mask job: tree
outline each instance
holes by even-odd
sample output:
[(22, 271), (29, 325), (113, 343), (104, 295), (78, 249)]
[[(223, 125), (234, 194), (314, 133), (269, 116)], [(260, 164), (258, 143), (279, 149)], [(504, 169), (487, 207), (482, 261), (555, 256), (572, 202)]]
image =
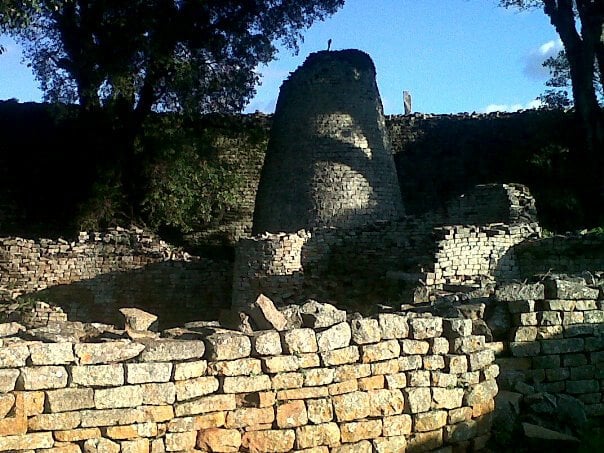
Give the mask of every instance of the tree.
[(109, 111), (115, 120), (113, 133), (121, 149), (120, 178), (131, 209), (140, 206), (143, 175), (135, 154), (146, 118), (153, 112), (178, 112), (197, 115), (212, 112), (228, 113), (241, 111), (255, 92), (259, 77), (257, 65), (271, 61), (276, 55), (275, 42), (280, 41), (295, 51), (305, 28), (333, 13), (344, 4), (344, 0), (27, 0), (3, 0), (3, 10), (18, 11), (19, 16), (27, 19), (26, 26), (13, 21), (0, 19), (1, 29), (19, 39), (47, 101), (78, 103), (85, 112)]
[[(594, 76), (604, 81), (604, 0), (499, 0), (504, 7), (530, 8), (541, 7), (558, 33), (563, 44), (565, 56), (568, 63), (568, 72), (572, 85), (572, 95), (578, 124), (584, 139), (581, 147), (575, 150), (575, 159), (584, 174), (577, 180), (584, 184), (585, 195), (601, 205), (604, 201), (604, 125), (602, 113), (598, 103), (594, 81)], [(555, 61), (552, 61), (555, 77), (557, 69), (559, 76), (564, 68)], [(594, 191), (599, 191), (598, 197), (587, 196)]]
[(28, 27), (6, 25), (5, 29), (20, 38), (25, 47), (26, 57), (30, 62), (48, 100), (78, 102), (86, 109), (118, 104), (144, 116), (154, 109), (203, 112), (214, 111), (239, 111), (253, 94), (258, 81), (257, 64), (269, 62), (276, 54), (275, 41), (279, 39), (295, 50), (303, 29), (341, 7), (345, 0), (31, 0), (27, 1), (3, 0), (29, 19)]
[[(551, 88), (547, 90), (539, 98), (547, 108), (560, 109), (567, 109), (573, 106), (573, 102), (569, 95), (568, 90), (572, 88), (569, 63), (564, 50), (561, 50), (556, 56), (547, 58), (542, 65), (550, 70), (550, 77), (546, 82), (546, 86)], [(600, 79), (598, 71), (594, 71), (594, 83), (599, 104), (603, 106), (604, 100), (604, 86)]]

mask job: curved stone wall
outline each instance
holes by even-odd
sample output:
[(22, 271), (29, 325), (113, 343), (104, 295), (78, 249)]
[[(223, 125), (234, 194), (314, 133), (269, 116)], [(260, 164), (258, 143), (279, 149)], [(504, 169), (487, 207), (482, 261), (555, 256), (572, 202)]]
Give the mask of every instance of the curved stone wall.
[(266, 232), (291, 232), (323, 226), (334, 226), (348, 228), (370, 224), (376, 221), (396, 219), (403, 214), (401, 196), (387, 134), (381, 101), (375, 79), (375, 68), (369, 56), (357, 49), (333, 52), (319, 52), (311, 55), (282, 85), (275, 113), (266, 157), (257, 194), (253, 230), (254, 234)]

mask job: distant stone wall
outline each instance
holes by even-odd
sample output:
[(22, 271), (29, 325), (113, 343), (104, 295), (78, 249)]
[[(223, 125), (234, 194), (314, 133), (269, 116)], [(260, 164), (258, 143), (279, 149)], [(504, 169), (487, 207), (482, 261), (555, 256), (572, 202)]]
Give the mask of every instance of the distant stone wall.
[[(392, 280), (407, 279), (415, 288), (423, 284), (430, 291), (448, 284), (456, 285), (478, 283), (483, 280), (511, 280), (517, 278), (520, 273), (512, 247), (542, 232), (536, 223), (509, 226), (501, 223), (481, 226), (454, 226), (434, 227), (434, 220), (425, 218), (375, 225), (371, 228), (343, 231), (327, 228), (288, 234), (266, 234), (242, 240), (236, 250), (233, 289), (233, 306), (240, 307), (253, 302), (261, 292), (279, 303), (299, 303), (313, 297), (322, 300), (341, 299), (343, 290), (351, 300), (358, 300), (358, 305), (369, 306), (392, 295), (388, 294)], [(414, 302), (409, 294), (405, 303)]]
[(604, 234), (591, 233), (579, 235), (557, 236), (528, 241), (515, 246), (512, 251), (516, 261), (520, 278), (526, 278), (536, 274), (561, 273), (578, 274), (585, 271), (597, 271), (604, 272)]
[(507, 310), (511, 324), (507, 333), (508, 337), (504, 344), (509, 357), (502, 356), (496, 360), (502, 371), (498, 381), (502, 389), (528, 395), (543, 392), (554, 394), (568, 394), (583, 402), (588, 415), (604, 416), (604, 294), (596, 287), (589, 287), (584, 280), (575, 278), (566, 280), (551, 279), (537, 284), (513, 284), (497, 289), (495, 301)]
[(4, 337), (0, 339), (0, 451), (123, 452), (208, 451), (288, 452), (309, 449), (335, 452), (358, 451), (428, 451), (445, 446), (476, 450), (484, 447), (489, 437), (498, 370), (493, 353), (481, 336), (472, 335), (472, 321), (434, 317), (408, 317), (397, 314), (384, 314), (374, 319), (364, 318), (346, 322), (342, 311), (327, 317), (304, 317), (304, 326), (284, 331), (257, 331), (252, 337), (216, 328), (214, 333), (187, 331), (187, 339), (110, 340), (94, 343), (45, 343), (8, 337), (11, 325), (0, 324)]
[[(214, 315), (217, 307), (228, 307), (232, 277), (232, 263), (193, 257), (140, 230), (128, 230), (118, 229), (103, 233), (81, 233), (77, 241), (69, 242), (62, 240), (54, 241), (43, 239), (37, 241), (19, 238), (0, 238), (0, 295), (9, 298), (28, 296), (34, 299), (52, 301), (61, 306), (71, 319), (115, 323), (118, 307), (136, 306), (160, 315), (164, 323), (172, 324)], [(167, 304), (166, 300), (177, 300), (176, 304)]]

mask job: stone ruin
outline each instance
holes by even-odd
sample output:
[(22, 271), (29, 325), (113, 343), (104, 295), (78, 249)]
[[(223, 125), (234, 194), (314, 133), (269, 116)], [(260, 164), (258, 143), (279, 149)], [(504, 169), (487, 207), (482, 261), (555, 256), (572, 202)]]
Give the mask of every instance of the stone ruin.
[[(121, 326), (67, 321), (78, 302), (66, 304), (67, 312), (37, 300), (18, 322), (0, 322), (0, 451), (45, 453), (284, 452), (368, 452), (475, 451), (517, 438), (534, 447), (574, 448), (589, 416), (604, 416), (604, 240), (592, 237), (540, 239), (534, 201), (526, 187), (516, 184), (483, 185), (448, 203), (445, 210), (414, 217), (404, 215), (386, 135), (373, 64), (364, 52), (350, 51), (315, 53), (283, 86), (254, 214), (254, 237), (239, 241), (233, 272), (197, 260), (140, 231), (117, 230), (105, 235), (82, 235), (76, 243), (0, 239), (0, 292), (29, 295), (56, 284), (84, 281), (87, 293), (112, 292), (141, 303), (171, 284), (192, 286), (191, 275), (204, 274), (204, 288), (233, 278), (233, 316), (216, 321), (193, 321), (158, 332), (158, 317), (135, 308), (121, 308)], [(356, 281), (376, 292), (393, 282), (408, 282), (414, 291), (392, 304), (379, 304), (379, 313), (365, 317), (325, 303)], [(93, 300), (91, 317), (103, 309), (116, 311), (107, 294)], [(112, 277), (108, 286), (98, 275), (126, 273), (129, 286)], [(551, 269), (586, 271), (574, 277), (552, 274)], [(125, 293), (139, 275), (145, 291)], [(184, 303), (178, 293), (163, 302)], [(541, 273), (535, 282), (513, 282)], [(137, 273), (149, 267), (158, 271), (147, 275)]]

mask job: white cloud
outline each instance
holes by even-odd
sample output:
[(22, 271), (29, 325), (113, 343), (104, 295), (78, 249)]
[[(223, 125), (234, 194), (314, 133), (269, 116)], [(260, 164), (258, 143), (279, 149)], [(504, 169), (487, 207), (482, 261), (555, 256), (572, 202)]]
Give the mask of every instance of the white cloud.
[(502, 112), (514, 112), (519, 110), (530, 109), (534, 109), (538, 108), (542, 106), (542, 102), (536, 99), (523, 104), (519, 103), (511, 104), (490, 104), (482, 110), (483, 113)]
[(563, 48), (562, 41), (558, 39), (556, 40), (551, 40), (541, 45), (537, 48), (533, 50), (527, 55), (525, 57), (523, 73), (530, 78), (538, 80), (543, 80), (549, 78), (549, 70), (543, 66), (543, 63), (547, 58), (556, 56)]

